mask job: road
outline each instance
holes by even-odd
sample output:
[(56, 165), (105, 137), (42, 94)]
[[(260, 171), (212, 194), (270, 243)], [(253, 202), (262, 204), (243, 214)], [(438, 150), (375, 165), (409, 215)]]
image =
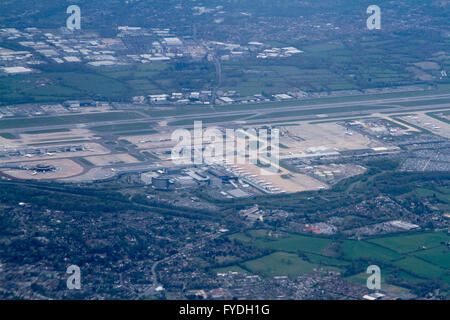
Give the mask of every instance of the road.
[(170, 262), (182, 256), (198, 250), (205, 246), (207, 242), (215, 239), (221, 236), (223, 233), (217, 232), (218, 233), (213, 233), (202, 237), (197, 243), (188, 243), (184, 248), (180, 249), (180, 251), (173, 255), (165, 258), (158, 261), (154, 262), (151, 268), (151, 276), (152, 284), (148, 287), (141, 293), (139, 295), (137, 299), (143, 298), (151, 295), (155, 293), (157, 288), (161, 285), (158, 280), (157, 270), (158, 265), (164, 262)]

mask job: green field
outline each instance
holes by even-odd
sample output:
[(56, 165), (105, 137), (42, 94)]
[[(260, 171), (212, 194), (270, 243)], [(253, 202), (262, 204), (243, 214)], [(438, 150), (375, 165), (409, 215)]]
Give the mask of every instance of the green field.
[(324, 114), (332, 114), (350, 112), (367, 111), (381, 109), (391, 108), (392, 107), (374, 105), (376, 106), (356, 106), (338, 107), (334, 107), (318, 109), (313, 109), (292, 111), (278, 112), (271, 113), (260, 115), (256, 117), (252, 118), (253, 119), (281, 118), (287, 117), (304, 116)]
[(141, 122), (139, 123), (132, 123), (120, 124), (110, 125), (98, 126), (90, 127), (91, 130), (99, 132), (112, 132), (129, 131), (144, 130), (153, 128), (156, 125), (153, 123), (149, 123)]
[(22, 128), (31, 127), (58, 125), (76, 124), (98, 122), (105, 121), (109, 121), (130, 120), (142, 118), (142, 116), (136, 113), (132, 112), (108, 112), (104, 113), (96, 113), (73, 115), (54, 117), (19, 118), (3, 120), (0, 120), (0, 129)]
[(407, 106), (430, 106), (435, 105), (448, 104), (450, 103), (450, 99), (435, 99), (431, 100), (425, 100), (406, 102), (402, 102), (396, 103), (396, 105)]
[(347, 240), (343, 242), (341, 249), (342, 248), (344, 254), (344, 258), (351, 260), (358, 260), (362, 259), (375, 262), (378, 261), (385, 262), (390, 261), (401, 258), (401, 255), (400, 255), (394, 251), (363, 241)]
[(277, 239), (268, 238), (265, 234), (258, 234), (258, 231), (254, 230), (250, 232), (252, 237), (252, 239), (243, 234), (235, 234), (230, 236), (230, 239), (234, 239), (246, 242), (250, 242), (257, 247), (266, 248), (279, 251), (293, 252), (295, 253), (299, 251), (319, 254), (323, 254), (325, 249), (332, 243), (332, 241), (324, 238), (312, 237), (294, 234), (290, 234), (284, 237)]
[(439, 246), (431, 249), (420, 251), (414, 254), (414, 256), (438, 266), (444, 269), (449, 270), (450, 270), (450, 249), (447, 247), (443, 246)]
[(168, 67), (168, 63), (153, 63), (149, 64), (137, 64), (129, 66), (116, 66), (96, 69), (98, 73), (112, 79), (114, 79), (119, 82), (128, 89), (127, 95), (130, 96), (159, 94), (165, 91), (156, 81), (161, 77), (161, 73), (165, 71)]
[[(403, 295), (411, 293), (408, 289), (390, 284), (387, 280), (389, 276), (389, 272), (383, 269), (382, 273), (381, 274), (381, 287), (382, 289), (394, 294), (399, 295)], [(367, 279), (369, 275), (365, 272), (364, 272), (345, 278), (349, 281), (363, 286), (366, 286), (367, 282)]]
[(29, 131), (23, 132), (26, 134), (31, 134), (29, 135), (36, 134), (40, 134), (55, 133), (70, 132), (70, 129), (64, 128), (57, 129), (59, 128), (55, 129), (47, 129), (41, 130)]
[(81, 73), (82, 72), (64, 71), (62, 72), (46, 72), (27, 75), (18, 75), (0, 78), (0, 97), (3, 104), (61, 101), (75, 99), (99, 97), (106, 99), (116, 99), (120, 100), (124, 96), (128, 96), (128, 91), (127, 87), (117, 80), (89, 72)]
[(17, 137), (10, 133), (0, 133), (0, 137), (2, 137), (2, 138), (11, 140), (13, 139), (17, 139)]
[(144, 130), (140, 131), (134, 131), (118, 132), (114, 132), (114, 135), (119, 136), (132, 136), (147, 135), (151, 135), (156, 133), (159, 131), (153, 130)]
[(347, 79), (336, 73), (327, 69), (319, 68), (311, 68), (307, 65), (301, 66), (279, 64), (275, 61), (269, 64), (263, 62), (258, 64), (251, 60), (240, 62), (235, 61), (225, 63), (223, 67), (223, 79), (221, 89), (226, 90), (233, 90), (238, 92), (243, 96), (249, 96), (262, 93), (268, 95), (294, 90), (298, 88), (305, 91), (320, 91), (357, 89), (359, 87)]
[(422, 188), (418, 188), (414, 191), (419, 197), (423, 198), (427, 198), (431, 197), (432, 198), (436, 197), (439, 200), (444, 203), (450, 204), (450, 189), (441, 189), (438, 191), (431, 190)]
[[(75, 99), (98, 98), (110, 100), (130, 100), (132, 96), (163, 93), (167, 90), (159, 79), (164, 78), (164, 71), (168, 65), (164, 63), (153, 63), (146, 65), (138, 64), (129, 66), (89, 68), (82, 66), (75, 67), (65, 66), (44, 66), (41, 72), (28, 75), (17, 75), (0, 78), (0, 90), (1, 104), (16, 104), (21, 103), (62, 101)], [(171, 88), (174, 84), (166, 81)]]
[(78, 158), (77, 161), (79, 162), (83, 165), (89, 167), (94, 167), (94, 163), (93, 165), (91, 162), (84, 158)]
[(68, 140), (64, 141), (52, 142), (39, 143), (29, 144), (29, 146), (38, 147), (42, 146), (61, 145), (67, 145), (77, 143), (84, 143), (93, 142), (90, 140), (85, 140), (79, 139), (81, 140)]
[(414, 124), (406, 121), (400, 118), (402, 117), (399, 116), (392, 116), (394, 117), (390, 117), (400, 123), (404, 124), (404, 125), (412, 127), (418, 130), (422, 133), (432, 133), (429, 130), (425, 129)]
[(440, 121), (450, 124), (450, 120), (445, 117), (440, 116), (440, 114), (448, 115), (450, 111), (446, 111), (448, 112), (433, 112), (427, 113), (427, 115)]
[[(387, 279), (401, 279), (412, 284), (429, 279), (437, 279), (445, 283), (450, 279), (450, 275), (445, 271), (450, 269), (450, 250), (441, 243), (449, 241), (450, 236), (442, 232), (433, 232), (410, 234), (400, 234), (357, 241), (353, 240), (334, 241), (330, 239), (298, 234), (271, 234), (266, 230), (260, 229), (230, 235), (229, 239), (252, 245), (259, 248), (270, 249), (272, 253), (257, 259), (235, 263), (247, 270), (267, 276), (286, 275), (294, 277), (320, 267), (329, 270), (344, 271), (353, 263), (358, 261), (364, 265), (376, 264), (383, 266), (384, 278), (383, 283), (385, 288), (389, 288), (392, 292), (407, 293), (407, 289), (391, 284)], [(358, 283), (368, 278), (363, 269), (361, 273), (350, 276), (348, 280)]]
[(309, 253), (305, 253), (305, 255), (308, 259), (309, 262), (320, 265), (327, 265), (339, 267), (345, 266), (349, 265), (349, 262), (347, 261), (342, 260), (326, 256), (315, 254)]
[(395, 265), (410, 273), (424, 278), (433, 279), (439, 278), (445, 275), (445, 270), (439, 267), (429, 263), (423, 260), (413, 257), (407, 257), (403, 259), (395, 262), (394, 265)]
[[(426, 61), (432, 52), (445, 51), (448, 41), (437, 41), (432, 37), (423, 34), (418, 40), (417, 35), (409, 36), (367, 34), (363, 37), (333, 40), (306, 42), (292, 39), (268, 41), (264, 44), (276, 46), (295, 46), (305, 52), (284, 59), (257, 59), (253, 57), (244, 57), (221, 62), (221, 78), (218, 84), (215, 64), (207, 59), (193, 62), (176, 59), (169, 62), (136, 63), (124, 66), (91, 67), (81, 64), (47, 64), (33, 66), (38, 72), (26, 75), (12, 75), (0, 78), (0, 103), (5, 105), (24, 103), (60, 101), (83, 98), (129, 101), (134, 96), (177, 92), (187, 88), (193, 91), (210, 90), (215, 87), (221, 91), (233, 90), (245, 96), (263, 93), (267, 96), (299, 89), (308, 92), (328, 92), (339, 90), (391, 87), (406, 85), (413, 85), (424, 88), (432, 85), (448, 93), (448, 80), (438, 80), (439, 71), (426, 71), (436, 78), (427, 82), (416, 79), (415, 74), (407, 69), (414, 63)], [(376, 96), (406, 96), (423, 95), (427, 92), (417, 92), (411, 93), (402, 92)], [(430, 98), (430, 102), (405, 102), (404, 106), (441, 103)], [(448, 59), (441, 62), (443, 69), (449, 64)]]
[[(450, 93), (450, 88), (444, 88), (433, 91), (421, 91), (375, 94), (356, 96), (332, 97), (317, 98), (294, 101), (268, 102), (260, 103), (237, 105), (230, 105), (216, 106), (214, 109), (209, 106), (189, 105), (183, 106), (171, 107), (166, 110), (152, 110), (145, 112), (152, 117), (166, 117), (183, 115), (202, 114), (212, 114), (220, 112), (239, 111), (251, 111), (260, 109), (263, 110), (269, 108), (275, 110), (280, 107), (309, 106), (313, 106), (319, 104), (330, 104), (330, 108), (334, 103), (357, 102), (365, 103), (363, 102), (378, 99), (383, 99), (426, 96), (431, 94)], [(384, 105), (381, 101), (379, 105)]]
[[(303, 260), (296, 255), (284, 252), (276, 252), (258, 259), (253, 260), (243, 263), (246, 269), (250, 270), (251, 272), (271, 277), (276, 276), (287, 276), (294, 278), (303, 274), (314, 272), (315, 265)], [(329, 267), (331, 269), (336, 270), (336, 268)]]
[[(203, 123), (215, 123), (242, 120), (246, 120), (250, 121), (262, 119), (285, 118), (290, 117), (291, 119), (285, 121), (293, 121), (292, 117), (297, 117), (318, 115), (343, 113), (347, 112), (368, 111), (383, 108), (392, 108), (384, 105), (376, 106), (358, 106), (336, 107), (317, 109), (300, 110), (269, 113), (256, 116), (252, 116), (253, 113), (242, 114), (238, 115), (224, 116), (211, 117), (203, 119)], [(153, 116), (161, 116), (180, 115), (185, 114), (185, 111), (180, 111), (168, 110), (166, 111), (154, 111), (147, 112)], [(174, 121), (169, 123), (169, 125), (180, 126), (193, 124), (194, 119), (185, 119)], [(205, 109), (201, 110), (190, 110), (193, 112), (203, 112), (207, 114), (214, 112), (212, 109), (208, 110)], [(241, 110), (246, 110), (248, 106), (242, 106)], [(302, 119), (305, 120), (316, 120), (317, 118)], [(273, 107), (276, 108), (278, 105), (274, 103)], [(344, 115), (340, 118), (350, 117)], [(278, 123), (281, 121), (273, 121), (273, 123)], [(222, 107), (219, 111), (225, 111)], [(259, 122), (263, 124), (267, 122)], [(355, 115), (351, 116), (355, 118)]]
[[(202, 119), (202, 123), (205, 124), (234, 121), (241, 120), (247, 116), (250, 116), (250, 114), (247, 115), (229, 116), (211, 117)], [(182, 120), (175, 121), (168, 123), (169, 126), (173, 126), (194, 125), (194, 119), (186, 119)]]
[(395, 251), (399, 253), (406, 253), (419, 250), (440, 246), (442, 242), (446, 242), (450, 241), (450, 236), (442, 232), (434, 232), (432, 233), (427, 233), (408, 235), (399, 235), (392, 237), (386, 237), (370, 240), (371, 242), (390, 249)]

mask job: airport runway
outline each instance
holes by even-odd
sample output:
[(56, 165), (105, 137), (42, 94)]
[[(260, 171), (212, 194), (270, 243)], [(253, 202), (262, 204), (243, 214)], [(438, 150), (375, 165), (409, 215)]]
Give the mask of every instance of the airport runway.
[[(428, 106), (395, 106), (396, 103), (423, 101), (446, 98), (450, 98), (450, 94), (439, 94), (437, 95), (431, 95), (416, 97), (363, 100), (349, 102), (329, 103), (293, 106), (279, 107), (270, 107), (269, 103), (250, 109), (231, 111), (220, 111), (220, 107), (216, 107), (216, 112), (198, 113), (185, 115), (153, 117), (146, 115), (146, 117), (139, 119), (110, 121), (98, 122), (86, 124), (72, 124), (56, 125), (40, 126), (12, 129), (0, 129), (0, 132), (17, 133), (31, 130), (45, 130), (50, 128), (88, 128), (91, 126), (98, 126), (118, 124), (151, 122), (164, 120), (170, 122), (180, 120), (192, 119), (192, 121), (197, 120), (204, 120), (210, 118), (234, 116), (238, 115), (256, 117), (276, 112), (284, 112), (310, 110), (318, 110), (317, 115), (319, 115), (321, 109), (336, 108), (342, 108), (356, 106), (374, 106), (378, 105), (381, 107), (376, 109), (347, 112), (335, 112), (325, 114), (329, 117), (336, 115), (353, 115), (358, 116), (371, 114), (375, 112), (410, 112), (426, 108)], [(431, 105), (428, 109), (442, 109), (450, 107), (450, 103), (436, 105)], [(296, 120), (309, 119), (315, 115), (309, 115), (305, 116), (288, 116), (287, 118)], [(281, 117), (277, 118), (255, 119), (254, 121), (259, 122), (285, 119)], [(192, 127), (193, 125), (183, 125), (179, 127)], [(246, 104), (241, 106), (245, 108)], [(249, 119), (247, 123), (251, 123)]]

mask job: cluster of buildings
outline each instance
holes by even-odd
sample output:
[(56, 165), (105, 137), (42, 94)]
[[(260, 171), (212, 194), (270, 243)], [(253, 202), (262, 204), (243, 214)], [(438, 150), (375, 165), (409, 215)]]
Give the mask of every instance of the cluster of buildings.
[(132, 99), (135, 104), (165, 104), (163, 105), (203, 104), (208, 105), (213, 103), (221, 105), (260, 103), (277, 101), (278, 102), (330, 97), (355, 96), (366, 94), (373, 94), (401, 92), (423, 90), (412, 86), (407, 87), (354, 90), (343, 90), (327, 92), (323, 91), (319, 92), (308, 92), (298, 89), (294, 91), (290, 91), (271, 94), (256, 94), (249, 96), (243, 96), (238, 92), (234, 90), (222, 91), (224, 90), (218, 90), (214, 93), (210, 90), (193, 91), (185, 88), (182, 92), (171, 92), (156, 94), (145, 96), (136, 96)]
[(132, 63), (150, 63), (156, 61), (166, 61), (184, 56), (182, 48), (184, 43), (177, 37), (171, 33), (169, 29), (153, 29), (149, 30), (138, 27), (119, 26), (116, 38), (102, 38), (94, 33), (76, 33), (64, 28), (50, 31), (36, 28), (27, 28), (22, 31), (14, 28), (0, 29), (0, 39), (15, 41), (22, 46), (30, 49), (30, 51), (17, 51), (0, 48), (0, 65), (5, 73), (12, 74), (29, 72), (33, 71), (25, 66), (30, 65), (50, 62), (59, 64), (70, 63), (83, 63), (95, 67), (116, 65)]
[[(27, 158), (32, 158), (42, 156), (52, 156), (59, 153), (63, 153), (80, 152), (88, 150), (88, 148), (86, 145), (78, 144), (71, 145), (57, 146), (51, 147), (47, 146), (45, 147), (23, 148), (18, 148), (7, 146), (1, 146), (0, 151), (0, 157), (4, 159), (5, 158), (16, 158), (20, 157)], [(6, 167), (3, 164), (2, 167)]]
[(205, 169), (189, 168), (184, 169), (178, 168), (164, 169), (160, 169), (155, 171), (145, 172), (141, 174), (141, 181), (146, 185), (151, 185), (154, 189), (158, 190), (181, 189), (188, 189), (200, 186), (201, 185), (206, 185), (210, 184), (210, 177), (205, 173)]
[(81, 111), (89, 112), (94, 110), (98, 112), (110, 110), (112, 106), (107, 102), (103, 101), (85, 100), (69, 100), (62, 103), (48, 104), (37, 104), (15, 105), (2, 107), (0, 110), (0, 118), (13, 117), (28, 117), (48, 115), (64, 115), (73, 113), (77, 113)]
[(276, 48), (266, 49), (261, 53), (257, 53), (257, 58), (261, 59), (274, 58), (285, 58), (302, 53), (304, 52), (294, 47), (285, 47), (283, 48)]
[(274, 95), (270, 97), (263, 96), (262, 94), (257, 94), (250, 96), (242, 96), (237, 92), (233, 90), (226, 91), (218, 90), (215, 95), (211, 90), (192, 91), (187, 89), (182, 92), (163, 93), (161, 94), (154, 94), (146, 96), (136, 96), (132, 98), (134, 104), (155, 104), (172, 105), (201, 104), (208, 105), (212, 102), (218, 105), (243, 104), (275, 101), (290, 100), (295, 98), (292, 96), (285, 94)]
[[(18, 51), (0, 48), (0, 66), (3, 72), (9, 74), (17, 74), (34, 71), (28, 65), (50, 62), (59, 64), (70, 63), (84, 63), (95, 67), (116, 65), (132, 63), (148, 63), (186, 57), (197, 59), (207, 57), (212, 60), (211, 52), (219, 52), (222, 60), (254, 54), (259, 58), (274, 57), (286, 57), (303, 52), (293, 47), (267, 49), (262, 43), (250, 42), (246, 47), (236, 44), (211, 41), (199, 44), (190, 37), (179, 38), (169, 29), (133, 27), (129, 26), (119, 26), (115, 38), (102, 38), (94, 33), (77, 33), (62, 27), (57, 30), (43, 30), (32, 27), (21, 30), (14, 28), (8, 28), (0, 29), (0, 38), (14, 41), (30, 50)], [(257, 50), (263, 50), (260, 54)]]
[(375, 119), (362, 119), (344, 122), (343, 124), (348, 130), (348, 134), (351, 134), (352, 131), (356, 131), (376, 138), (392, 137), (396, 137), (404, 135), (408, 135), (412, 134), (406, 128), (401, 126), (401, 124), (396, 124), (389, 120), (381, 118), (377, 118)]
[(215, 283), (217, 287), (213, 289), (204, 289), (186, 290), (184, 294), (186, 298), (196, 300), (213, 299), (217, 300), (228, 299), (235, 299), (239, 300), (252, 299), (268, 299), (272, 300), (285, 299), (293, 299), (297, 300), (308, 299), (341, 299), (344, 297), (349, 297), (353, 299), (376, 300), (392, 300), (402, 298), (409, 299), (414, 297), (410, 295), (397, 296), (381, 290), (370, 290), (363, 286), (347, 281), (332, 273), (324, 276), (319, 273), (315, 273), (298, 276), (294, 279), (284, 276), (277, 276), (269, 278), (263, 278), (257, 275), (248, 275), (240, 272), (228, 271), (229, 272), (218, 273), (216, 279)]
[(211, 196), (221, 199), (225, 199), (246, 198), (255, 195), (284, 193), (285, 191), (262, 179), (262, 177), (248, 173), (236, 166), (229, 166), (225, 164), (214, 164), (206, 166), (188, 166), (182, 167), (166, 168), (145, 172), (140, 175), (142, 184), (148, 185), (157, 190), (184, 190), (182, 189), (192, 190), (202, 187), (207, 186), (206, 190)]
[[(34, 72), (33, 65), (44, 63), (38, 56), (27, 50), (16, 50), (5, 48), (0, 47), (0, 74), (9, 75), (24, 74)], [(0, 30), (0, 39), (12, 41), (29, 34), (18, 30), (14, 28), (5, 28)]]
[(294, 47), (272, 48), (260, 42), (252, 41), (245, 45), (227, 42), (209, 41), (204, 45), (211, 51), (219, 52), (219, 56), (222, 61), (227, 61), (231, 59), (236, 58), (248, 56), (254, 56), (259, 59), (276, 58), (285, 58), (302, 53), (304, 52)]
[(248, 197), (259, 192), (246, 183), (231, 172), (222, 167), (214, 165), (215, 166), (176, 168), (167, 168), (141, 173), (141, 182), (152, 187), (156, 190), (184, 190), (182, 189), (192, 190), (203, 186), (207, 186), (210, 193), (219, 198), (224, 198), (228, 199)]
[(145, 96), (137, 96), (133, 97), (133, 102), (137, 104), (143, 104), (147, 103), (154, 104), (210, 104), (212, 96), (212, 91), (208, 90), (204, 90), (202, 91), (176, 92), (173, 92), (169, 94), (156, 94)]

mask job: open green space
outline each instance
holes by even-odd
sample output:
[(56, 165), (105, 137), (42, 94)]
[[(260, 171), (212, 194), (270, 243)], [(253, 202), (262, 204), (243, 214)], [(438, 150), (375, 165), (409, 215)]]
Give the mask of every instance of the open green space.
[[(333, 114), (362, 111), (375, 110), (381, 108), (385, 109), (392, 107), (384, 106), (379, 106), (357, 106), (335, 107), (316, 109), (300, 110), (268, 113), (252, 117), (252, 113), (237, 115), (225, 116), (221, 116), (206, 118), (202, 120), (205, 123), (214, 123), (243, 120), (251, 121), (261, 119), (267, 119), (291, 117), (291, 119), (286, 121), (293, 121), (292, 117), (310, 116), (314, 115)], [(169, 123), (169, 125), (175, 125), (177, 126), (193, 124), (193, 119), (184, 119), (175, 121)], [(166, 113), (176, 113), (179, 111), (169, 110)], [(314, 120), (318, 118), (309, 118), (303, 120)], [(149, 114), (155, 115), (155, 112), (149, 112)], [(160, 117), (164, 112), (159, 111)], [(271, 121), (274, 123), (278, 123), (281, 121)], [(342, 118), (349, 117), (351, 116), (340, 116)], [(207, 113), (213, 112), (204, 110)], [(259, 122), (263, 124), (267, 122)], [(219, 110), (223, 112), (223, 109)]]
[(94, 167), (94, 164), (93, 164), (85, 158), (78, 158), (77, 161), (83, 165), (87, 167)]
[(110, 125), (96, 126), (90, 127), (91, 130), (99, 132), (108, 132), (127, 131), (146, 130), (154, 127), (154, 123), (150, 123), (141, 122), (137, 123), (133, 123), (117, 124)]
[(390, 249), (395, 251), (399, 253), (406, 253), (414, 251), (421, 250), (428, 248), (432, 248), (441, 245), (441, 243), (450, 241), (450, 236), (443, 232), (432, 232), (428, 233), (424, 233), (407, 235), (398, 235), (391, 237), (384, 237), (375, 239), (369, 241), (371, 242)]
[(450, 99), (446, 98), (442, 99), (438, 99), (426, 100), (413, 101), (409, 102), (403, 102), (395, 103), (396, 105), (407, 106), (431, 106), (435, 105), (448, 104), (450, 103)]
[(323, 254), (325, 249), (333, 242), (329, 239), (295, 234), (290, 234), (284, 235), (278, 238), (274, 237), (267, 237), (265, 233), (260, 233), (256, 230), (252, 230), (250, 233), (250, 237), (241, 233), (231, 235), (229, 238), (251, 243), (258, 247), (281, 251), (292, 252), (296, 253), (300, 251), (319, 254)]
[(427, 115), (440, 121), (450, 124), (450, 120), (446, 117), (441, 116), (441, 114), (446, 115), (448, 115), (450, 112), (450, 111), (446, 111), (448, 112), (433, 112), (427, 113)]
[(424, 198), (436, 198), (440, 201), (444, 203), (450, 204), (450, 189), (446, 189), (432, 190), (422, 188), (418, 188), (414, 191), (419, 197)]
[[(246, 267), (245, 268), (256, 274), (262, 274), (269, 277), (280, 276), (287, 276), (294, 278), (303, 274), (312, 273), (317, 266), (302, 259), (297, 255), (284, 252), (275, 252), (271, 254), (258, 259), (248, 261), (242, 264)], [(337, 270), (337, 269), (329, 266), (328, 270)]]
[(114, 132), (114, 135), (119, 136), (134, 136), (145, 135), (149, 135), (154, 134), (158, 132), (157, 130), (144, 130), (140, 131), (134, 131), (118, 132)]
[[(209, 106), (189, 105), (185, 106), (169, 107), (165, 110), (151, 110), (145, 112), (154, 117), (164, 117), (185, 115), (194, 114), (206, 114), (222, 112), (265, 109), (270, 108), (275, 110), (280, 107), (311, 106), (321, 104), (330, 104), (330, 108), (334, 103), (357, 102), (361, 102), (379, 99), (402, 98), (409, 97), (426, 96), (431, 94), (450, 93), (450, 88), (446, 89), (441, 89), (430, 91), (421, 91), (403, 92), (379, 94), (375, 94), (355, 96), (333, 97), (315, 98), (296, 101), (289, 101), (269, 102), (238, 105), (224, 105), (213, 108)], [(380, 105), (386, 105), (381, 102)]]
[[(346, 240), (335, 242), (331, 239), (295, 234), (274, 234), (262, 229), (248, 231), (244, 233), (236, 233), (229, 236), (230, 239), (253, 245), (259, 248), (274, 250), (269, 254), (258, 259), (237, 263), (247, 270), (267, 276), (286, 275), (292, 277), (308, 272), (312, 272), (313, 268), (323, 267), (327, 270), (346, 270), (353, 263), (357, 261), (361, 262), (365, 265), (376, 264), (382, 265), (386, 279), (400, 278), (407, 282), (422, 281), (426, 279), (438, 279), (445, 282), (448, 277), (445, 270), (450, 269), (450, 251), (442, 241), (449, 241), (449, 235), (442, 232), (434, 232), (407, 234), (400, 234), (363, 240)], [(358, 283), (368, 278), (365, 272), (348, 277), (350, 281)], [(384, 285), (399, 293), (406, 293), (405, 289), (386, 282), (385, 280)], [(390, 271), (395, 270), (395, 277), (390, 277)]]
[(44, 102), (59, 101), (88, 98), (93, 98), (114, 99), (121, 100), (124, 96), (128, 96), (128, 92), (127, 87), (120, 82), (114, 79), (90, 72), (63, 71), (61, 72), (44, 72), (27, 75), (17, 75), (5, 77), (0, 77), (0, 95), (2, 104), (11, 104), (37, 102)]
[(92, 142), (91, 140), (87, 140), (83, 139), (84, 140), (69, 140), (65, 141), (51, 142), (39, 143), (29, 144), (29, 146), (38, 147), (42, 146), (61, 145), (68, 145), (78, 143), (85, 143)]
[(394, 265), (395, 265), (412, 274), (425, 278), (432, 279), (436, 279), (441, 277), (445, 275), (445, 270), (433, 264), (431, 264), (421, 259), (414, 257), (409, 256), (401, 260), (395, 262)]
[[(381, 279), (381, 287), (382, 289), (394, 294), (399, 295), (399, 296), (409, 294), (410, 292), (408, 289), (394, 285), (390, 284), (389, 281), (390, 276), (389, 271), (389, 270), (384, 269), (382, 270)], [(349, 281), (359, 285), (366, 286), (367, 282), (367, 279), (369, 275), (365, 272), (364, 272), (345, 278)]]
[(376, 106), (353, 106), (339, 107), (335, 107), (316, 109), (301, 110), (280, 112), (269, 113), (257, 116), (251, 119), (254, 119), (281, 118), (285, 117), (302, 116), (314, 115), (325, 114), (331, 114), (351, 112), (366, 111), (380, 109), (392, 108), (391, 107), (381, 106), (374, 105)]
[(133, 112), (107, 112), (105, 113), (94, 113), (53, 117), (20, 118), (0, 120), (0, 129), (22, 128), (31, 127), (58, 125), (76, 124), (109, 121), (130, 120), (142, 118), (142, 116)]
[(345, 240), (342, 245), (341, 248), (343, 252), (343, 257), (350, 260), (366, 260), (375, 262), (379, 261), (386, 262), (401, 258), (401, 255), (389, 249), (367, 242), (363, 241), (349, 240)]
[[(229, 116), (213, 117), (203, 118), (202, 121), (203, 124), (218, 123), (223, 122), (227, 122), (240, 120), (244, 118), (249, 115), (239, 115), (235, 116)], [(176, 121), (174, 121), (167, 124), (173, 126), (194, 125), (194, 119), (185, 119)]]
[(10, 133), (0, 133), (0, 137), (1, 137), (5, 139), (12, 140), (12, 139), (16, 139), (18, 138), (14, 135)]
[(414, 256), (438, 266), (446, 270), (450, 270), (450, 249), (446, 246), (440, 246), (430, 249), (421, 251), (414, 253)]
[(329, 265), (339, 267), (341, 267), (349, 265), (349, 262), (335, 258), (311, 253), (305, 253), (305, 255), (308, 259), (309, 262), (320, 265)]
[(47, 129), (41, 130), (29, 131), (23, 132), (26, 134), (42, 134), (55, 133), (70, 132), (70, 129), (64, 128), (56, 128), (54, 129)]

